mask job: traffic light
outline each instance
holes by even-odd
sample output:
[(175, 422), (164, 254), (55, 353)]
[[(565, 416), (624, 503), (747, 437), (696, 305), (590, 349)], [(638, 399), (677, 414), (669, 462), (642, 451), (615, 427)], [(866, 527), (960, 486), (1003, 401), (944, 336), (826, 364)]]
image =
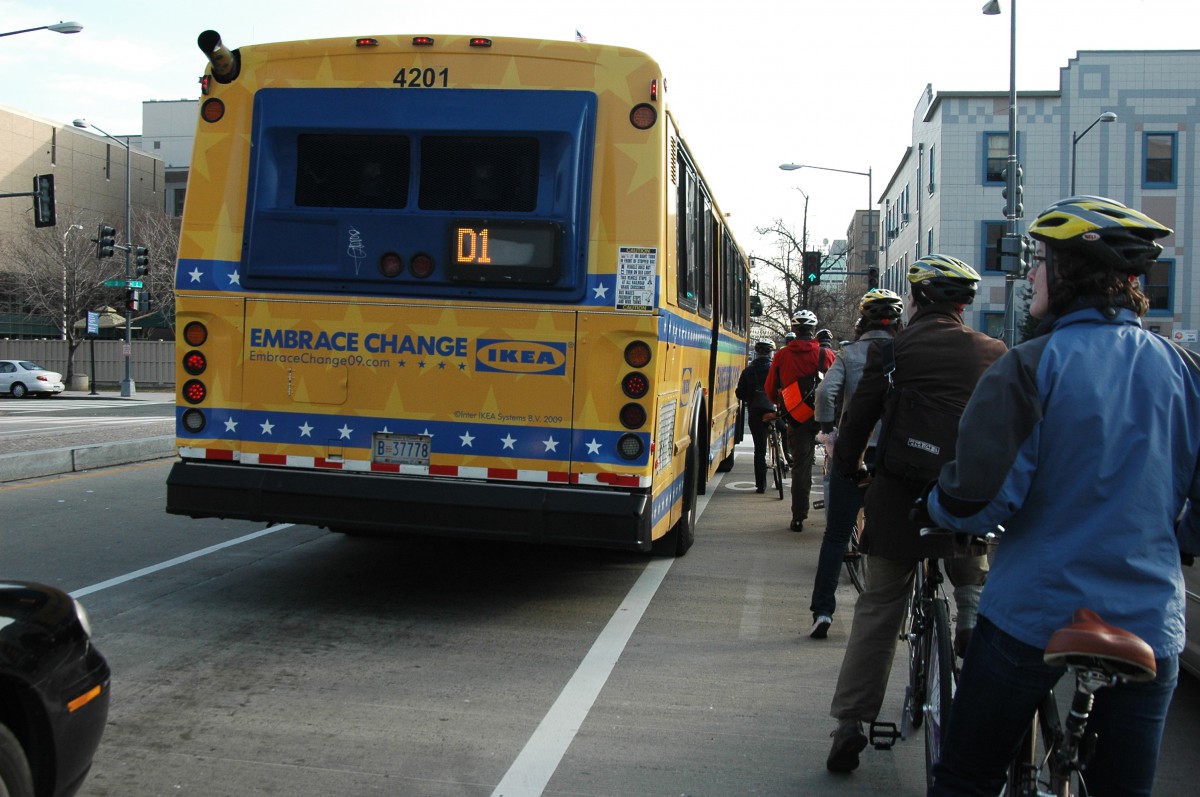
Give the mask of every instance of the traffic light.
[(138, 311), (141, 309), (140, 300), (140, 292), (136, 289), (127, 289), (126, 307), (128, 311)]
[(149, 272), (148, 247), (136, 246), (134, 249), (134, 264), (137, 276), (146, 276)]
[(997, 243), (999, 255), (999, 270), (1007, 274), (1024, 274), (1032, 253), (1033, 245), (1031, 241), (1020, 235), (1010, 235), (1006, 234), (999, 239)]
[(803, 277), (805, 286), (814, 286), (820, 284), (821, 274), (821, 256), (820, 252), (803, 252)]
[(96, 252), (96, 257), (99, 259), (109, 258), (113, 257), (115, 244), (115, 228), (100, 222), (98, 229), (98, 236), (93, 240), (97, 243)]
[[(1005, 185), (1001, 195), (1006, 199), (1005, 214), (1009, 218), (1010, 207), (1012, 212), (1011, 218), (1023, 218), (1023, 168), (1017, 163), (1014, 178), (1010, 180), (1007, 167), (1001, 172), (1005, 180)], [(1010, 201), (1010, 191), (1013, 195)]]
[(33, 207), (35, 227), (39, 228), (52, 226), (56, 225), (56, 214), (54, 177), (51, 173), (46, 175), (34, 175), (33, 180)]
[(878, 288), (879, 284), (879, 269), (873, 266), (868, 268), (867, 275), (867, 280), (868, 288), (871, 289)]

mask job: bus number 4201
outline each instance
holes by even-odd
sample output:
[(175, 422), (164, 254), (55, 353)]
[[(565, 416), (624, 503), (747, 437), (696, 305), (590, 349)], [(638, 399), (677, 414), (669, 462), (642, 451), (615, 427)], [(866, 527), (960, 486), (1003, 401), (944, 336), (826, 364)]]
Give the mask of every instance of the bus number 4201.
[(436, 69), (432, 67), (423, 68), (415, 67), (399, 70), (392, 82), (406, 88), (432, 88), (439, 87), (444, 88), (448, 87), (448, 68)]

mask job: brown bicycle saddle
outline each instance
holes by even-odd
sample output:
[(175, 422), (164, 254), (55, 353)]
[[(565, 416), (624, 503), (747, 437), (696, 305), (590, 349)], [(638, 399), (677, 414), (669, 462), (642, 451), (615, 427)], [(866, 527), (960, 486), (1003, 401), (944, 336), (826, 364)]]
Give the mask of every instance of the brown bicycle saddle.
[(1157, 676), (1154, 652), (1147, 643), (1135, 634), (1107, 623), (1091, 609), (1081, 608), (1074, 612), (1071, 624), (1054, 632), (1045, 650), (1044, 661), (1052, 665), (1096, 665), (1127, 680), (1136, 681), (1151, 681)]

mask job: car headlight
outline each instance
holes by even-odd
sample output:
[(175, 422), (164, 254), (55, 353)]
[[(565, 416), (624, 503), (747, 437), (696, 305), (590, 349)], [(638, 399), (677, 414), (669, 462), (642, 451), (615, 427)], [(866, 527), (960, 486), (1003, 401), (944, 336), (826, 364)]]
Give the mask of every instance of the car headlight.
[(87, 612), (84, 607), (77, 599), (73, 599), (77, 617), (88, 639), (92, 636), (92, 630)]

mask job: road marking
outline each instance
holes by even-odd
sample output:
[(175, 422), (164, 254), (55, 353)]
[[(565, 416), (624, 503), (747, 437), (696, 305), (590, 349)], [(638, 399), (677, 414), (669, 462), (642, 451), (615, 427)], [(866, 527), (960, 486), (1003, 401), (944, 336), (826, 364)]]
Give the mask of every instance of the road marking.
[(247, 542), (291, 527), (295, 524), (287, 523), (275, 525), (259, 531), (187, 554), (144, 568), (71, 592), (71, 597), (78, 598), (129, 582), (148, 575), (197, 559), (215, 552)]
[[(585, 719), (649, 604), (673, 563), (673, 558), (652, 559), (604, 628), (575, 672), (493, 792), (491, 797), (540, 797)], [(697, 522), (724, 474), (719, 474), (710, 482), (708, 494), (697, 498)]]

